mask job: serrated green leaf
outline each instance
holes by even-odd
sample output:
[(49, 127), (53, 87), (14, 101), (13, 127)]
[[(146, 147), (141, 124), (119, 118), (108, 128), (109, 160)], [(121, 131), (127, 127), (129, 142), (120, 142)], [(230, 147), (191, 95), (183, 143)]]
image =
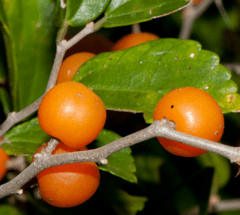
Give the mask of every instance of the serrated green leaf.
[(50, 139), (50, 136), (43, 131), (39, 125), (38, 120), (38, 118), (35, 118), (31, 120), (14, 127), (5, 134), (4, 137), (5, 143), (3, 143), (3, 148), (5, 152), (11, 155), (28, 154), (33, 154), (39, 146), (46, 142)]
[(181, 9), (189, 4), (190, 1), (182, 0), (147, 0), (149, 1), (141, 0), (112, 0), (107, 9), (105, 13), (107, 20), (103, 26), (106, 27), (114, 27), (119, 26), (130, 25), (136, 23), (147, 21), (152, 19), (167, 15)]
[(57, 28), (53, 25), (55, 4), (50, 0), (27, 1), (23, 0), (1, 0), (1, 7), (3, 30), (9, 70), (9, 79), (11, 94), (13, 97), (13, 103), (15, 112), (22, 109), (30, 104), (38, 98), (44, 93), (52, 66), (55, 54), (55, 40)]
[(228, 183), (231, 176), (231, 167), (229, 161), (224, 157), (220, 156), (220, 155), (208, 152), (209, 153), (204, 154), (200, 156), (196, 157), (196, 160), (203, 168), (210, 167), (214, 168), (215, 171), (214, 172), (213, 180), (212, 191), (213, 194), (217, 194), (218, 190), (223, 187)]
[[(136, 170), (136, 168), (134, 164), (134, 160), (132, 156), (131, 155), (131, 149), (129, 148), (125, 148), (111, 155), (107, 158), (108, 160), (108, 164), (106, 165), (98, 165), (101, 170), (107, 171), (130, 182), (136, 183), (137, 179), (134, 173)], [(96, 147), (100, 147), (116, 140), (121, 138), (122, 137), (112, 131), (109, 131), (105, 129), (104, 128), (96, 139), (95, 144)]]
[(109, 0), (68, 0), (67, 7), (66, 18), (68, 23), (72, 26), (81, 26), (88, 23), (88, 22), (93, 20), (99, 16), (105, 9), (109, 3), (111, 1)]
[(117, 214), (121, 215), (124, 214), (133, 215), (137, 214), (138, 211), (142, 211), (143, 210), (148, 199), (146, 197), (138, 196), (134, 196), (130, 195), (126, 192), (124, 190), (120, 190), (120, 188), (118, 191), (117, 189), (113, 198), (114, 199), (117, 201), (117, 204), (114, 204), (113, 202), (112, 207), (115, 209), (116, 213)]
[(78, 81), (93, 89), (101, 98), (104, 102), (107, 108), (111, 109), (126, 110), (134, 112), (143, 112), (145, 118), (148, 123), (152, 123), (152, 116), (156, 105), (163, 96), (174, 88), (178, 88), (188, 86), (196, 87), (205, 90), (213, 96), (222, 107), (222, 111), (226, 113), (240, 109), (240, 100), (238, 94), (235, 94), (237, 90), (237, 86), (231, 79), (231, 74), (228, 69), (219, 64), (219, 59), (217, 55), (209, 51), (201, 50), (201, 46), (197, 41), (174, 39), (158, 39), (125, 50), (101, 54), (89, 60), (80, 67), (73, 80)]
[(12, 111), (12, 105), (10, 97), (8, 93), (4, 88), (0, 88), (0, 101), (3, 108), (3, 110), (5, 114), (6, 118), (8, 114), (8, 113)]
[(237, 85), (239, 89), (240, 83), (240, 75), (239, 75), (235, 72), (234, 71), (230, 74), (232, 74), (232, 79)]
[(26, 214), (22, 212), (16, 208), (10, 205), (4, 204), (5, 205), (0, 205), (0, 215), (23, 215)]

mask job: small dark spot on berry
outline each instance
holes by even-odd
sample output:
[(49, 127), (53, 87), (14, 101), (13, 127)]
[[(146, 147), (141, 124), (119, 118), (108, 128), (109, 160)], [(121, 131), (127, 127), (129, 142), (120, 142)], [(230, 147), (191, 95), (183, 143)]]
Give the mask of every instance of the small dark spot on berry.
[(171, 108), (174, 108), (174, 105), (171, 105)]

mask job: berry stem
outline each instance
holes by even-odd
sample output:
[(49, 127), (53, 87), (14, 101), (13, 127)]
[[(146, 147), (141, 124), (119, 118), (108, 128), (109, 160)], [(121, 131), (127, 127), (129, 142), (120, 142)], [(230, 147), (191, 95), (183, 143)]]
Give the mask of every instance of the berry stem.
[(133, 24), (131, 25), (132, 33), (140, 33), (141, 32), (141, 28), (139, 23), (135, 23), (137, 24)]

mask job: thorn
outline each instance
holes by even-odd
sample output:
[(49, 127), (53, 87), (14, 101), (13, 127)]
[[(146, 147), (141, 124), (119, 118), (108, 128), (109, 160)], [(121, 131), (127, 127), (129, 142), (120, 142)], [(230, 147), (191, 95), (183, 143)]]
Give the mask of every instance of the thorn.
[(87, 26), (93, 28), (94, 26), (94, 22), (91, 22), (86, 25)]

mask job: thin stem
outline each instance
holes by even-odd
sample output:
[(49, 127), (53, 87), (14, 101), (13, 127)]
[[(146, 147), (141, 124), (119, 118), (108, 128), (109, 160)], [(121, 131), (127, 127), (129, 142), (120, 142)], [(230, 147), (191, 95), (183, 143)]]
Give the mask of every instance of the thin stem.
[(209, 6), (213, 3), (213, 0), (204, 0), (202, 3), (196, 6), (192, 3), (187, 7), (183, 11), (183, 21), (182, 26), (180, 30), (179, 37), (181, 39), (189, 39), (190, 37), (193, 25), (196, 19), (197, 18), (204, 13)]
[(222, 63), (222, 65), (226, 67), (230, 70), (234, 70), (239, 76), (240, 74), (240, 63)]
[(140, 23), (135, 23), (137, 24), (133, 24), (131, 25), (132, 33), (136, 34), (134, 33), (140, 33), (141, 31)]
[(57, 38), (56, 41), (58, 42), (64, 39), (66, 35), (69, 25), (67, 21), (65, 19), (61, 28), (58, 32)]
[[(69, 41), (63, 40), (57, 42), (57, 50), (54, 61), (52, 69), (48, 83), (45, 93), (48, 91), (55, 85), (59, 69), (63, 59), (65, 53), (68, 49), (74, 45), (80, 40), (89, 34), (94, 32), (100, 29), (105, 21), (106, 21), (106, 17), (104, 17), (95, 24), (92, 22), (90, 23), (74, 37), (70, 40)], [(25, 118), (30, 115), (37, 111), (41, 102), (42, 99), (45, 94), (42, 96), (30, 105), (24, 109), (16, 113), (16, 112), (9, 113), (8, 117), (7, 118), (3, 123), (0, 128), (0, 136), (3, 136), (11, 127)], [(64, 25), (64, 28), (67, 28), (67, 25)]]
[(177, 141), (193, 146), (212, 152), (216, 153), (223, 156), (227, 158), (232, 162), (236, 162), (240, 156), (240, 152), (239, 147), (233, 147), (214, 142), (199, 138), (179, 132), (174, 129), (175, 125), (171, 122), (166, 119), (160, 120), (162, 121), (155, 120), (151, 125), (146, 128), (134, 133), (127, 136), (114, 141), (106, 145), (96, 149), (86, 151), (82, 151), (70, 153), (53, 155), (47, 156), (39, 156), (35, 161), (12, 180), (0, 186), (0, 198), (4, 197), (8, 195), (16, 193), (22, 186), (43, 170), (49, 167), (66, 164), (72, 163), (87, 162), (91, 161), (94, 162), (103, 163), (107, 164), (107, 160), (108, 156), (120, 150), (131, 146), (146, 140), (156, 137), (162, 137)]
[(55, 85), (58, 73), (60, 67), (64, 56), (66, 51), (74, 45), (83, 38), (88, 35), (94, 32), (95, 32), (95, 26), (93, 22), (87, 24), (86, 27), (82, 30), (76, 35), (71, 39), (68, 41), (63, 40), (58, 42), (57, 43), (57, 53), (54, 61), (53, 68), (51, 72), (51, 73), (46, 90), (46, 92), (50, 90)]
[(17, 112), (13, 112), (9, 113), (7, 118), (3, 123), (1, 126), (0, 131), (0, 136), (2, 136), (14, 125), (18, 122), (19, 122), (28, 116), (32, 114), (36, 111), (38, 110), (40, 103), (44, 95), (42, 96), (30, 105), (22, 110), (16, 113)]
[(222, 0), (214, 0), (215, 4), (217, 7), (219, 11), (219, 12), (221, 15), (225, 23), (229, 29), (233, 28), (231, 26), (231, 22), (229, 17), (223, 5)]

